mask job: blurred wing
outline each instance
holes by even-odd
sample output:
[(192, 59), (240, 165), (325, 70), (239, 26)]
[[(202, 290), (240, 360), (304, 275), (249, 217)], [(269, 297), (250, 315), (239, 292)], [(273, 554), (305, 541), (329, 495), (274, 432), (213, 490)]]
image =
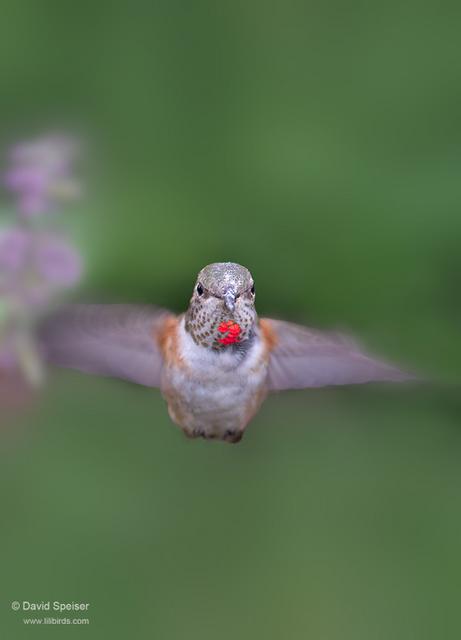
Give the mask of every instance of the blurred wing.
[(268, 319), (261, 319), (262, 331), (267, 337), (268, 342), (273, 344), (270, 359), (268, 377), (269, 387), (271, 391), (333, 385), (358, 384), (376, 381), (406, 381), (414, 379), (414, 377), (390, 365), (370, 357), (361, 351), (357, 345), (347, 339), (291, 323)]
[(47, 358), (50, 362), (59, 366), (75, 369), (88, 373), (120, 378), (151, 387), (159, 386), (162, 363), (162, 358), (156, 338), (165, 321), (171, 314), (164, 310), (155, 307), (112, 304), (114, 305), (70, 305), (63, 308), (46, 320), (40, 331), (40, 340)]

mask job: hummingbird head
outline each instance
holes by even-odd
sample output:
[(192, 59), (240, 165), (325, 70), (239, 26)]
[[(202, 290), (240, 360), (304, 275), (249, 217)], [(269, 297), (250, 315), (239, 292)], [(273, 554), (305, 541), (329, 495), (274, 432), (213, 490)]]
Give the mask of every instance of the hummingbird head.
[(227, 262), (210, 264), (203, 268), (198, 275), (188, 310), (186, 314), (186, 328), (196, 343), (202, 346), (219, 350), (227, 346), (241, 343), (250, 338), (257, 318), (254, 302), (255, 298), (254, 282), (250, 272), (244, 267), (235, 263)]

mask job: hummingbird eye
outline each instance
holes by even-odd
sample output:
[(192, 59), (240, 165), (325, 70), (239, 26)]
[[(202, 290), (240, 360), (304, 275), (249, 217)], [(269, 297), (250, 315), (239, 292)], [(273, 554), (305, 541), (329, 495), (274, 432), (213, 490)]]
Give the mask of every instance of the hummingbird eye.
[(199, 296), (203, 295), (204, 290), (201, 284), (199, 282), (196, 289)]

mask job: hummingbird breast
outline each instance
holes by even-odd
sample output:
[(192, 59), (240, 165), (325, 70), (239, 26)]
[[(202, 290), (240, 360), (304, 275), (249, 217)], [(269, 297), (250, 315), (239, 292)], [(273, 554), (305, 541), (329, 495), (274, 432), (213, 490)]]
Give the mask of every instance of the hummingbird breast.
[(216, 438), (234, 442), (240, 440), (247, 424), (259, 408), (267, 392), (267, 372), (269, 353), (257, 329), (251, 339), (237, 347), (230, 346), (218, 352), (196, 344), (185, 328), (184, 316), (177, 319), (173, 319), (165, 330), (160, 342), (164, 360), (161, 389), (168, 404), (170, 416), (184, 431), (190, 437)]

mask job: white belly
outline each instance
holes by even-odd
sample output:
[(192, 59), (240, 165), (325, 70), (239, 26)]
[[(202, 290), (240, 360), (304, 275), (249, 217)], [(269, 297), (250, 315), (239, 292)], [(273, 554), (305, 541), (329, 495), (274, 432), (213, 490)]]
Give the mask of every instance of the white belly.
[(162, 390), (167, 400), (171, 417), (190, 436), (214, 437), (232, 440), (234, 435), (241, 434), (248, 422), (257, 410), (264, 397), (267, 373), (267, 363), (263, 356), (263, 345), (258, 336), (243, 357), (231, 348), (218, 352), (195, 344), (184, 328), (182, 322), (179, 329), (180, 351), (183, 356), (184, 366), (173, 365), (165, 366), (163, 373)]

